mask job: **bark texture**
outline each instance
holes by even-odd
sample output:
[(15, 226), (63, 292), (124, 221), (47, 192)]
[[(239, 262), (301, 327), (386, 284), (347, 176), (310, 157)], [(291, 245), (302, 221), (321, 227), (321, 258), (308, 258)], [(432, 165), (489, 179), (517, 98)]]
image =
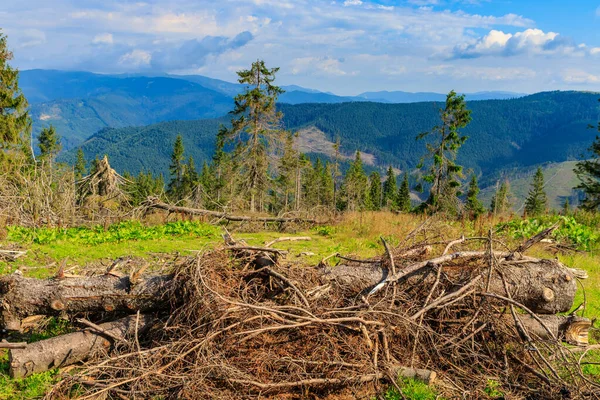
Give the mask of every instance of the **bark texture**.
[[(554, 314), (569, 311), (573, 305), (577, 285), (573, 271), (556, 260), (538, 259), (531, 259), (527, 258), (516, 262), (505, 263), (499, 266), (491, 278), (489, 291), (501, 295), (506, 295), (503, 278), (507, 283), (512, 299), (526, 306), (534, 312), (542, 314)], [(324, 272), (324, 278), (333, 283), (346, 287), (350, 291), (367, 293), (373, 288), (382, 282), (390, 279), (388, 269), (379, 264), (355, 263), (350, 263), (326, 268)], [(421, 267), (401, 278), (416, 283), (424, 279), (435, 279), (435, 274), (430, 270), (437, 265), (429, 265), (424, 261)], [(402, 274), (403, 268), (399, 266), (397, 275)], [(479, 284), (483, 286), (486, 279), (481, 279)], [(483, 277), (487, 278), (486, 272)]]
[(129, 277), (118, 277), (108, 274), (99, 276), (41, 280), (33, 278), (26, 278), (17, 274), (0, 277), (0, 327), (9, 330), (21, 330), (21, 320), (31, 315), (58, 315), (65, 314), (72, 315), (85, 312), (139, 311), (144, 312), (168, 307), (171, 301), (177, 298), (176, 294), (168, 296), (166, 294), (175, 287), (172, 275), (155, 276), (133, 282)]
[(85, 330), (59, 336), (33, 343), (22, 349), (11, 349), (9, 353), (10, 373), (11, 378), (22, 378), (32, 374), (46, 371), (53, 368), (64, 367), (87, 359), (97, 354), (110, 351), (113, 341), (108, 335), (126, 338), (135, 334), (137, 325), (137, 334), (142, 334), (150, 328), (155, 318), (148, 315), (140, 315), (139, 322), (136, 316), (131, 316), (99, 325), (105, 333), (101, 333), (95, 330)]

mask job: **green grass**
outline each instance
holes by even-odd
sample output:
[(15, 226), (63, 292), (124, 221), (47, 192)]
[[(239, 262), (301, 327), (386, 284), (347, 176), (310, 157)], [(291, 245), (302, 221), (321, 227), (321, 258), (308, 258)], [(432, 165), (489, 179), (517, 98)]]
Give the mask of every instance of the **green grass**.
[(401, 390), (401, 394), (396, 388), (392, 387), (384, 394), (383, 398), (386, 400), (402, 400), (406, 399), (411, 400), (433, 400), (442, 399), (437, 394), (433, 388), (422, 382), (417, 380), (403, 378), (397, 383)]

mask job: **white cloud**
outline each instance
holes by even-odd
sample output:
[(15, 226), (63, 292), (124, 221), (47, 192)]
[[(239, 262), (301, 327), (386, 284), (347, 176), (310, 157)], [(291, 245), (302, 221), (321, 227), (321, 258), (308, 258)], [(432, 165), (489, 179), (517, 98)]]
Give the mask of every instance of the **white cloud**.
[(537, 76), (535, 71), (529, 68), (521, 67), (498, 67), (480, 66), (458, 65), (443, 64), (427, 68), (424, 72), (429, 75), (448, 76), (457, 79), (466, 79), (470, 80), (477, 79), (489, 81), (517, 81), (531, 79)]
[(571, 54), (577, 51), (585, 51), (586, 47), (584, 44), (576, 45), (568, 38), (560, 35), (554, 32), (545, 32), (539, 29), (527, 29), (527, 30), (513, 34), (496, 30), (492, 30), (486, 35), (469, 43), (464, 43), (454, 47), (453, 54), (453, 58), (476, 58), (486, 56), (502, 56), (506, 57), (522, 54)]
[(103, 33), (95, 36), (92, 41), (93, 44), (113, 44), (113, 35), (110, 33)]
[(119, 64), (124, 65), (130, 67), (138, 67), (150, 65), (152, 58), (151, 53), (147, 51), (139, 49), (136, 49), (132, 51), (121, 56), (119, 60)]
[(348, 6), (361, 5), (364, 3), (360, 0), (345, 0), (343, 4), (343, 5), (347, 7)]

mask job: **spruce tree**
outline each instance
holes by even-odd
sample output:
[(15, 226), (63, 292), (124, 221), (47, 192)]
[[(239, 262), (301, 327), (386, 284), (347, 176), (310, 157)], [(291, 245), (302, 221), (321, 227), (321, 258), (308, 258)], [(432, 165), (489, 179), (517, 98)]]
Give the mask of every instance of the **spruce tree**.
[[(589, 150), (591, 154), (590, 158), (578, 162), (574, 170), (580, 182), (575, 188), (583, 190), (584, 197), (579, 206), (588, 210), (597, 210), (600, 206), (600, 136), (597, 135)], [(600, 122), (597, 128), (600, 133)]]
[(74, 171), (75, 179), (79, 181), (82, 177), (86, 175), (86, 162), (83, 150), (80, 147), (77, 152), (77, 156), (75, 165), (74, 166)]
[(485, 209), (483, 205), (477, 197), (480, 191), (477, 180), (476, 176), (473, 174), (468, 188), (466, 201), (465, 206), (465, 210), (468, 216), (472, 218), (476, 218), (485, 212)]
[(367, 204), (368, 194), (368, 179), (364, 171), (360, 153), (358, 150), (355, 155), (355, 159), (351, 164), (345, 175), (342, 190), (343, 194), (342, 199), (344, 208), (350, 211), (355, 211), (364, 210)]
[(182, 178), (182, 195), (186, 196), (194, 192), (198, 185), (199, 181), (199, 176), (196, 169), (194, 160), (191, 155), (184, 167), (184, 172)]
[(38, 137), (38, 144), (40, 151), (40, 158), (45, 159), (53, 160), (62, 148), (61, 141), (59, 136), (56, 132), (55, 128), (51, 125), (47, 128), (43, 128)]
[(321, 183), (323, 190), (321, 200), (321, 205), (331, 208), (335, 208), (335, 192), (334, 173), (333, 166), (329, 163), (327, 163), (325, 168), (321, 177)]
[(28, 111), (28, 103), (18, 84), (18, 70), (11, 67), (9, 63), (13, 56), (8, 47), (7, 42), (7, 38), (0, 29), (0, 151), (13, 148), (17, 145), (25, 144), (29, 143), (29, 136), (31, 128), (31, 121)]
[(571, 213), (571, 208), (568, 196), (563, 203), (562, 211), (562, 215), (570, 215)]
[(408, 174), (405, 172), (403, 180), (400, 187), (398, 191), (398, 196), (397, 200), (398, 206), (398, 210), (402, 212), (410, 212), (411, 208), (410, 190), (409, 187)]
[(370, 188), (369, 191), (369, 201), (370, 209), (378, 212), (381, 208), (382, 200), (382, 188), (381, 177), (379, 172), (375, 171), (370, 174), (369, 179)]
[(178, 200), (182, 198), (183, 179), (185, 158), (184, 157), (184, 147), (181, 135), (178, 135), (175, 141), (171, 158), (171, 163), (169, 167), (169, 170), (172, 177), (168, 187), (168, 194)]
[(527, 198), (525, 202), (525, 214), (529, 216), (538, 216), (546, 212), (548, 206), (548, 202), (544, 187), (544, 178), (542, 168), (538, 167), (533, 179), (530, 191)]
[(273, 84), (278, 68), (268, 69), (263, 61), (259, 60), (251, 64), (251, 69), (238, 72), (238, 82), (246, 86), (246, 90), (235, 97), (235, 107), (231, 114), (235, 117), (231, 122), (231, 129), (226, 130), (228, 140), (237, 139), (239, 147), (240, 172), (242, 196), (249, 202), (249, 211), (254, 212), (263, 208), (262, 199), (269, 183), (268, 168), (268, 158), (269, 146), (272, 142), (277, 140), (281, 130), (280, 127), (281, 113), (276, 110), (276, 102), (279, 94), (283, 93), (282, 89)]
[(512, 194), (510, 190), (510, 186), (509, 182), (505, 179), (500, 185), (493, 197), (490, 206), (490, 212), (497, 216), (510, 212), (513, 206), (513, 198)]
[(424, 139), (433, 136), (433, 143), (426, 143), (428, 153), (422, 161), (421, 166), (427, 158), (430, 164), (428, 173), (423, 177), (424, 181), (431, 185), (430, 194), (426, 202), (426, 206), (433, 211), (442, 211), (457, 214), (459, 202), (458, 197), (459, 193), (460, 181), (462, 177), (462, 167), (455, 162), (458, 151), (468, 137), (461, 135), (459, 130), (467, 126), (471, 120), (471, 111), (467, 109), (464, 95), (458, 95), (452, 90), (447, 96), (444, 109), (440, 110), (441, 125), (436, 126), (430, 131), (418, 135), (416, 139)]
[(383, 207), (391, 210), (397, 208), (398, 204), (397, 180), (396, 176), (393, 170), (392, 166), (389, 166), (387, 172), (385, 181), (383, 185), (383, 190), (382, 201)]
[(290, 210), (294, 208), (294, 199), (296, 191), (296, 180), (297, 170), (299, 163), (299, 155), (294, 146), (294, 134), (285, 131), (283, 141), (283, 152), (279, 160), (279, 174), (276, 181), (279, 189), (279, 199), (277, 209), (280, 210)]

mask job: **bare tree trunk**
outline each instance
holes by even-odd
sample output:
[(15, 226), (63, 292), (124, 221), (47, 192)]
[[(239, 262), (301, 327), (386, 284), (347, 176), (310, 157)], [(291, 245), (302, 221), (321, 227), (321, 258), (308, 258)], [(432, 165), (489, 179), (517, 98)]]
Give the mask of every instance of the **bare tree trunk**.
[(140, 315), (138, 322), (137, 316), (131, 316), (99, 325), (102, 332), (94, 330), (85, 330), (59, 336), (30, 344), (21, 349), (11, 349), (9, 353), (10, 373), (11, 378), (22, 378), (32, 374), (46, 371), (50, 369), (64, 367), (87, 359), (97, 354), (109, 351), (113, 340), (109, 337), (121, 337), (124, 341), (136, 333), (141, 334), (148, 330), (154, 321), (153, 317), (146, 315)]

